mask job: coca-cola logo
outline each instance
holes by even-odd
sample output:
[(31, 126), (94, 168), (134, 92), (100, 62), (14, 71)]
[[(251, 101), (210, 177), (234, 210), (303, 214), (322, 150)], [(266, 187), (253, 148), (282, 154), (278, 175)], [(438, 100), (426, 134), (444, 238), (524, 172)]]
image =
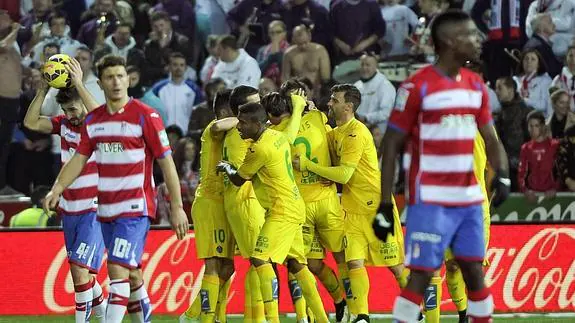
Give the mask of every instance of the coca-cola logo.
[[(490, 248), (486, 254), (492, 265), (486, 270), (486, 284), (493, 287), (502, 284), (501, 300), (504, 304), (498, 305), (496, 296), (496, 305), (511, 310), (526, 308), (533, 308), (537, 310), (544, 310), (550, 306), (557, 307), (561, 310), (571, 310), (575, 308), (575, 286), (573, 282), (575, 278), (575, 257), (571, 247), (575, 241), (575, 228), (546, 228), (537, 232), (525, 243), (517, 248)], [(510, 241), (514, 241), (513, 237), (509, 236)]]

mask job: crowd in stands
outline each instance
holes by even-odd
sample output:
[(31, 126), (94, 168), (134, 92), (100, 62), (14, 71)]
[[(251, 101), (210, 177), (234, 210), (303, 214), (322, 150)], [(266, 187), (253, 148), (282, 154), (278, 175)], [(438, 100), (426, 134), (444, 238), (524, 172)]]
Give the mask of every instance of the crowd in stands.
[[(387, 119), (393, 106), (399, 79), (391, 79), (381, 67), (381, 62), (433, 63), (434, 57), (428, 27), (434, 16), (451, 7), (461, 8), (470, 14), (484, 37), (483, 62), (470, 64), (487, 82), (496, 128), (509, 157), (514, 190), (523, 192), (533, 201), (535, 192), (544, 192), (551, 197), (558, 191), (575, 191), (575, 4), (575, 0), (416, 0), (211, 0), (0, 0), (0, 92), (0, 195), (20, 193), (30, 195), (38, 186), (51, 185), (60, 168), (60, 139), (31, 131), (22, 125), (23, 118), (42, 81), (41, 66), (52, 54), (63, 53), (76, 57), (82, 67), (85, 84), (99, 104), (106, 101), (93, 71), (94, 62), (108, 54), (124, 56), (129, 64), (130, 95), (155, 108), (165, 123), (186, 203), (192, 203), (198, 179), (199, 134), (213, 118), (212, 101), (218, 90), (243, 85), (259, 88), (262, 95), (279, 89), (282, 82), (297, 77), (306, 84), (318, 108), (326, 112), (330, 86), (344, 80), (355, 84), (362, 92), (362, 103), (357, 112), (357, 118), (368, 125), (378, 147), (387, 126)], [(58, 90), (50, 89), (41, 112), (50, 117), (62, 113), (54, 98)], [(161, 214), (164, 192), (161, 174), (157, 174)]]

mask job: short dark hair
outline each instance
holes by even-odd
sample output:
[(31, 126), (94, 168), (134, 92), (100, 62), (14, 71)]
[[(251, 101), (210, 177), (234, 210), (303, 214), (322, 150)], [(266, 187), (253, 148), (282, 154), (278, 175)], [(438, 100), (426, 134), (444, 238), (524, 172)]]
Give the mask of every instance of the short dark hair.
[(268, 117), (267, 119), (267, 114), (263, 106), (259, 103), (248, 103), (239, 107), (239, 113), (248, 115), (250, 116), (250, 120), (255, 121), (257, 121), (263, 124), (267, 123)]
[(170, 22), (171, 22), (171, 19), (168, 13), (164, 11), (156, 11), (150, 15), (150, 21), (153, 23), (159, 20), (164, 20)]
[(344, 92), (344, 98), (346, 103), (352, 103), (353, 107), (353, 110), (356, 111), (360, 105), (361, 103), (361, 94), (358, 88), (351, 84), (337, 84), (339, 85), (334, 85), (331, 89), (332, 94), (333, 93), (338, 92)]
[(288, 97), (277, 92), (270, 92), (261, 98), (261, 104), (264, 108), (266, 112), (270, 115), (274, 117), (278, 117), (285, 113), (292, 113), (292, 109), (291, 105), (288, 100)]
[(519, 64), (517, 66), (517, 74), (520, 75), (524, 74), (525, 72), (523, 65), (523, 61), (528, 54), (532, 53), (536, 55), (538, 59), (538, 67), (536, 73), (536, 75), (541, 75), (547, 72), (547, 68), (546, 64), (538, 50), (535, 48), (531, 48), (527, 49), (522, 52)]
[(64, 19), (66, 22), (67, 24), (68, 20), (66, 15), (64, 12), (57, 10), (58, 11), (54, 11), (49, 15), (48, 19), (48, 23), (50, 27), (51, 26), (54, 19)]
[(226, 48), (230, 48), (236, 50), (238, 49), (238, 46), (236, 37), (232, 35), (221, 35), (219, 39), (219, 45)]
[(118, 22), (115, 26), (114, 31), (115, 31), (120, 28), (122, 27), (126, 27), (130, 29), (130, 33), (133, 29), (133, 28), (131, 24), (127, 22)]
[(223, 79), (216, 77), (217, 78), (212, 78), (207, 82), (206, 82), (204, 86), (204, 91), (207, 93), (205, 94), (212, 93), (219, 85), (224, 84), (225, 86), (225, 82)]
[[(42, 49), (43, 53), (44, 52), (46, 48), (57, 48), (57, 51), (60, 52), (60, 48), (61, 49), (59, 44), (54, 42), (50, 42), (46, 44), (45, 44)], [(46, 59), (48, 59), (47, 57)]]
[(185, 56), (180, 52), (174, 52), (169, 55), (169, 59), (170, 63), (172, 59), (177, 59), (175, 58), (183, 59), (187, 64), (187, 60)]
[(61, 105), (64, 104), (81, 99), (77, 90), (74, 86), (70, 88), (60, 89), (57, 94), (55, 98), (57, 103)]
[(440, 33), (441, 30), (444, 25), (459, 23), (470, 20), (471, 18), (467, 13), (461, 10), (457, 9), (449, 9), (444, 12), (438, 15), (432, 20), (431, 25), (431, 37), (436, 53), (440, 50), (443, 45)]
[(218, 45), (219, 37), (220, 36), (213, 34), (209, 34), (206, 41), (206, 47), (211, 48), (212, 48)]
[(141, 74), (141, 71), (139, 67), (135, 65), (130, 65), (126, 67), (126, 71), (128, 74), (133, 73), (137, 73)]
[(533, 119), (536, 120), (538, 120), (541, 124), (545, 124), (545, 117), (543, 113), (543, 112), (536, 110), (529, 112), (526, 118), (527, 123), (528, 122)]
[(230, 108), (236, 117), (239, 111), (239, 107), (247, 103), (247, 97), (255, 94), (259, 94), (259, 90), (250, 86), (243, 85), (239, 85), (232, 90), (230, 97)]
[(165, 129), (167, 134), (168, 134), (172, 133), (177, 135), (180, 139), (181, 138), (183, 137), (183, 133), (182, 129), (178, 126), (174, 124), (169, 126)]
[(224, 89), (217, 92), (216, 92), (213, 103), (213, 111), (216, 116), (218, 118), (223, 116), (226, 109), (232, 111), (230, 107), (230, 97), (232, 93), (232, 90), (228, 89)]
[(121, 66), (126, 67), (126, 61), (123, 57), (119, 56), (111, 55), (106, 55), (100, 59), (96, 65), (97, 75), (100, 79), (105, 70), (108, 68), (117, 66)]
[(302, 89), (306, 94), (307, 95), (308, 86), (300, 80), (296, 78), (293, 78), (288, 80), (281, 84), (279, 91), (280, 94), (286, 96), (290, 95), (291, 92), (295, 90)]
[(497, 79), (497, 81), (501, 81), (505, 86), (509, 88), (513, 88), (515, 94), (516, 93), (517, 93), (518, 88), (517, 84), (513, 78), (514, 77), (508, 76), (504, 76), (506, 77), (501, 77)]
[(41, 185), (36, 187), (35, 187), (31, 194), (30, 199), (32, 205), (38, 207), (42, 206), (41, 200), (45, 198), (46, 196), (50, 191), (50, 187), (48, 186)]
[(84, 45), (81, 46), (76, 49), (76, 51), (82, 51), (86, 52), (90, 54), (90, 57), (93, 57), (93, 51), (88, 47)]

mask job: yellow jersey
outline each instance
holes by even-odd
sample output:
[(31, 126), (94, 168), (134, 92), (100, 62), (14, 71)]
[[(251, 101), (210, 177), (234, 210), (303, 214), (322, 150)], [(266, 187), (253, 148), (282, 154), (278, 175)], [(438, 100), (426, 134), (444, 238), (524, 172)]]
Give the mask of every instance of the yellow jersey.
[[(297, 136), (292, 145), (292, 156), (299, 155), (305, 156), (311, 161), (319, 165), (328, 167), (332, 166), (329, 147), (329, 143), (327, 139), (327, 132), (331, 131), (331, 127), (327, 123), (327, 118), (324, 113), (318, 110), (314, 110), (307, 113), (302, 117)], [(295, 170), (295, 179), (301, 194), (305, 202), (312, 202), (330, 198), (337, 189), (335, 185), (326, 186), (321, 183), (321, 177), (313, 172), (307, 171), (302, 172)], [(290, 118), (284, 118), (279, 125), (270, 126), (271, 129), (283, 131), (286, 127)]]
[(342, 165), (355, 168), (355, 170), (349, 181), (343, 187), (341, 201), (343, 209), (351, 213), (372, 215), (375, 214), (381, 200), (381, 187), (380, 181), (381, 175), (376, 150), (371, 133), (366, 126), (354, 117), (353, 119), (329, 132), (328, 137), (332, 151), (332, 163), (335, 165)]
[(474, 149), (473, 153), (474, 159), (474, 172), (478, 182), (481, 188), (484, 198), (488, 203), (489, 197), (487, 192), (487, 188), (485, 175), (487, 168), (487, 159), (486, 152), (485, 143), (483, 139), (479, 133), (478, 133), (474, 141)]
[(222, 140), (213, 137), (210, 130), (211, 127), (216, 120), (214, 120), (207, 125), (202, 134), (201, 139), (200, 162), (200, 175), (199, 184), (195, 192), (195, 196), (219, 200), (223, 200), (223, 176), (216, 171), (216, 166), (222, 159)]
[[(223, 160), (227, 161), (237, 168), (243, 163), (247, 150), (250, 145), (248, 141), (242, 139), (236, 127), (227, 131), (223, 142), (222, 153)], [(246, 181), (240, 188), (231, 183), (226, 173), (224, 173), (223, 181), (224, 185), (224, 198), (226, 203), (236, 203), (251, 198), (256, 198), (251, 181)]]
[(262, 207), (266, 209), (267, 216), (274, 217), (280, 217), (285, 220), (290, 222), (301, 223), (305, 222), (305, 205), (295, 182), (294, 172), (292, 167), (291, 148), (288, 137), (281, 132), (271, 129), (266, 129), (261, 135), (259, 139), (250, 145), (247, 152), (243, 163), (238, 170), (238, 174), (243, 178), (247, 180), (252, 180), (255, 193)]

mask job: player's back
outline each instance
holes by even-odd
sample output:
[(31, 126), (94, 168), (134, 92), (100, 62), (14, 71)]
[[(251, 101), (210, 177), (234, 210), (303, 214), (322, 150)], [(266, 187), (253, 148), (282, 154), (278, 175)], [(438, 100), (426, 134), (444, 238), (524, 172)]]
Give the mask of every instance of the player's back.
[(332, 161), (334, 164), (355, 167), (355, 170), (347, 184), (343, 185), (342, 198), (342, 207), (346, 210), (352, 210), (357, 214), (374, 214), (380, 202), (381, 189), (380, 184), (380, 173), (377, 153), (372, 135), (367, 127), (358, 120), (354, 118), (345, 124), (337, 127), (333, 131), (329, 133), (329, 138), (337, 160)]
[[(330, 129), (327, 124), (327, 118), (324, 113), (318, 110), (313, 110), (303, 115), (297, 136), (292, 146), (292, 156), (298, 154), (304, 156), (313, 162), (323, 166), (332, 166), (329, 147), (329, 143), (327, 139), (327, 133)], [(306, 171), (302, 172), (294, 170), (295, 181), (305, 202), (311, 202), (320, 200), (331, 197), (333, 193), (336, 189), (335, 184), (327, 186), (321, 183), (321, 177), (314, 173)], [(282, 131), (287, 125), (289, 118), (285, 118), (279, 125), (270, 128), (275, 130)]]
[(245, 163), (252, 163), (262, 165), (253, 180), (254, 188), (255, 192), (260, 203), (267, 211), (267, 216), (281, 216), (284, 220), (301, 223), (305, 220), (305, 206), (302, 199), (296, 184), (292, 166), (291, 147), (287, 137), (281, 132), (271, 129), (267, 129), (262, 134), (259, 139), (250, 146), (246, 155)]
[[(237, 169), (244, 161), (250, 143), (242, 139), (237, 128), (233, 128), (226, 133), (223, 143), (222, 150), (222, 159), (229, 162)], [(227, 174), (224, 174), (223, 180), (224, 188), (224, 199), (226, 205), (235, 203), (241, 201), (251, 198), (256, 198), (251, 181), (247, 181), (240, 187), (235, 186), (228, 178)]]
[(214, 137), (211, 132), (211, 127), (217, 120), (212, 120), (203, 131), (201, 137), (200, 162), (200, 176), (199, 183), (194, 196), (217, 200), (222, 200), (224, 188), (223, 180), (223, 176), (215, 170), (218, 162), (222, 160), (222, 154), (223, 140), (215, 138)]

